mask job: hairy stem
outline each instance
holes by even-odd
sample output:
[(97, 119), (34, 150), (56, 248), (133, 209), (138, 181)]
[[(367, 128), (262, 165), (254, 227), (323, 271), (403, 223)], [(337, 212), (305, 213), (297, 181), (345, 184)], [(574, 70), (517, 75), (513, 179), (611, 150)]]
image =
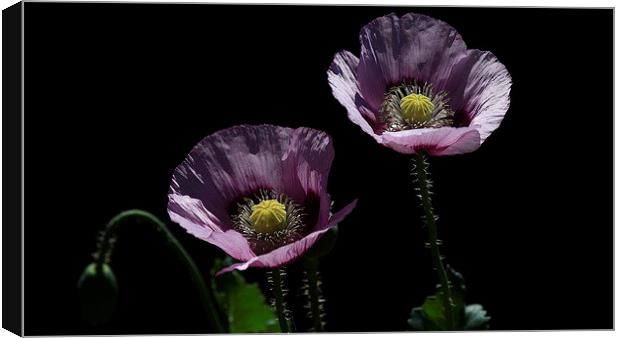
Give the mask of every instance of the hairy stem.
[(269, 280), (271, 284), (274, 298), (274, 306), (276, 310), (280, 327), (283, 333), (288, 333), (292, 332), (290, 323), (288, 317), (288, 311), (286, 308), (286, 303), (284, 298), (283, 281), (283, 275), (284, 273), (282, 269), (277, 268), (271, 271)]
[(159, 233), (163, 235), (169, 245), (173, 248), (181, 262), (183, 262), (190, 274), (191, 278), (199, 293), (200, 299), (208, 318), (210, 325), (216, 332), (221, 333), (227, 332), (221, 320), (221, 316), (215, 302), (212, 289), (210, 284), (206, 283), (201, 273), (196, 264), (188, 253), (168, 229), (165, 224), (155, 216), (145, 211), (139, 210), (129, 210), (120, 213), (110, 220), (102, 234), (95, 257), (98, 268), (109, 261), (113, 249), (116, 236), (115, 234), (120, 225), (132, 221), (145, 221), (149, 224), (155, 226)]
[(318, 261), (313, 261), (306, 264), (307, 286), (307, 290), (308, 294), (310, 315), (312, 319), (314, 332), (322, 332), (324, 323), (323, 324), (322, 318), (321, 297), (319, 284), (318, 267)]
[(454, 307), (451, 288), (446, 269), (443, 263), (443, 258), (440, 253), (437, 226), (430, 195), (431, 195), (430, 189), (432, 184), (428, 174), (428, 165), (424, 154), (418, 152), (414, 159), (414, 170), (417, 180), (421, 204), (424, 210), (424, 220), (428, 229), (428, 239), (434, 266), (437, 272), (441, 287), (442, 292), (444, 295), (443, 299), (444, 314), (450, 329), (455, 327)]

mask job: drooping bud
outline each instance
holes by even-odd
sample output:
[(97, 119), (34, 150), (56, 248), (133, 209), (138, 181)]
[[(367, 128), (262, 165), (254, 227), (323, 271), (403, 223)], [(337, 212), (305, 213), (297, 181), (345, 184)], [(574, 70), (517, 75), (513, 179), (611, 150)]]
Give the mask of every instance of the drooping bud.
[(98, 265), (97, 263), (91, 263), (86, 268), (82, 274), (78, 282), (78, 290), (82, 314), (85, 320), (94, 325), (104, 324), (112, 318), (117, 306), (118, 294), (118, 288), (116, 278), (109, 265), (105, 264)]

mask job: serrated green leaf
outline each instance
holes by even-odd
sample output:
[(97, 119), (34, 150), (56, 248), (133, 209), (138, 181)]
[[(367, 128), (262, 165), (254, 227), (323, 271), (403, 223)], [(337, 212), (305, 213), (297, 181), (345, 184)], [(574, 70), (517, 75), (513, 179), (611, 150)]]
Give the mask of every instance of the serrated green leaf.
[(271, 307), (265, 304), (265, 298), (256, 284), (244, 284), (238, 286), (229, 292), (228, 299), (228, 317), (231, 333), (269, 332), (277, 332), (278, 323), (275, 315)]
[[(233, 271), (214, 278), (216, 287), (216, 298), (221, 307), (227, 315), (229, 330), (230, 333), (267, 333), (280, 332), (277, 317), (271, 306), (268, 305), (262, 292), (256, 283), (247, 283), (241, 274), (237, 271)], [(217, 259), (214, 263), (212, 272), (218, 271), (224, 266), (230, 265), (232, 261), (228, 256), (225, 260)]]

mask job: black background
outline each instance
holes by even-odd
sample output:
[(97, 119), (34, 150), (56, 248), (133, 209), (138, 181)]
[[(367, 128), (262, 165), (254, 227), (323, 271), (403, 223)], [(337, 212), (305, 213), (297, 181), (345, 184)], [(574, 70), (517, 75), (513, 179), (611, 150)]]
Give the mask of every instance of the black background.
[[(269, 123), (293, 127), (306, 126), (324, 130), (333, 136), (336, 152), (328, 187), (338, 208), (359, 197), (358, 208), (340, 225), (339, 245), (322, 264), (329, 331), (403, 331), (411, 308), (433, 291), (435, 281), (415, 195), (409, 176), (409, 157), (380, 146), (347, 119), (345, 109), (332, 97), (325, 73), (335, 53), (343, 49), (359, 54), (358, 30), (373, 18), (393, 12), (401, 15), (414, 10), (453, 24), (470, 48), (492, 51), (505, 64), (513, 79), (511, 106), (500, 128), (473, 154), (431, 159), (436, 208), (447, 261), (466, 277), (469, 303), (482, 303), (492, 317), (492, 329), (612, 329), (612, 255), (613, 247), (612, 190), (612, 10), (265, 6), (26, 3), (25, 18), (25, 334), (166, 333), (202, 333), (210, 331), (191, 282), (173, 254), (154, 230), (139, 226), (122, 229), (113, 262), (121, 290), (120, 308), (113, 323), (94, 328), (80, 320), (76, 294), (77, 280), (95, 248), (95, 235), (114, 214), (129, 208), (143, 208), (168, 221), (166, 196), (172, 171), (199, 140), (214, 131), (237, 124)], [(213, 257), (223, 252), (187, 234), (180, 226), (169, 226), (207, 275)], [(253, 270), (243, 274), (251, 280), (262, 280), (264, 270)]]

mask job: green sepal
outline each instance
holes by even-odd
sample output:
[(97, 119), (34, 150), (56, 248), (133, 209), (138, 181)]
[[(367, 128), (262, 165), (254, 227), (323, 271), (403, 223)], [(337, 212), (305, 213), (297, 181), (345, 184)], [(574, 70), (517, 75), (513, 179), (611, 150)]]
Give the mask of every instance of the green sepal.
[[(215, 287), (215, 297), (220, 307), (225, 312), (230, 333), (271, 333), (280, 332), (277, 317), (272, 308), (267, 304), (264, 296), (259, 287), (256, 283), (247, 283), (239, 271), (233, 271), (213, 278), (213, 284)], [(232, 264), (232, 260), (229, 256), (224, 259), (216, 259), (212, 271), (212, 276), (222, 268)]]
[(466, 290), (464, 280), (461, 274), (456, 271), (449, 266), (446, 266), (449, 280), (451, 284), (452, 302), (454, 306), (453, 310), (453, 314), (455, 321), (455, 326), (451, 328), (446, 318), (444, 306), (444, 294), (438, 285), (436, 295), (428, 296), (422, 306), (413, 308), (408, 321), (409, 326), (414, 330), (438, 331), (447, 330), (475, 330), (488, 329), (490, 319), (482, 306), (478, 304), (466, 305), (464, 301)]
[(85, 269), (78, 282), (78, 294), (80, 302), (82, 317), (89, 323), (93, 325), (100, 325), (109, 322), (112, 318), (116, 310), (118, 299), (118, 287), (115, 275), (109, 265), (103, 263), (99, 265), (96, 263), (91, 263)]

